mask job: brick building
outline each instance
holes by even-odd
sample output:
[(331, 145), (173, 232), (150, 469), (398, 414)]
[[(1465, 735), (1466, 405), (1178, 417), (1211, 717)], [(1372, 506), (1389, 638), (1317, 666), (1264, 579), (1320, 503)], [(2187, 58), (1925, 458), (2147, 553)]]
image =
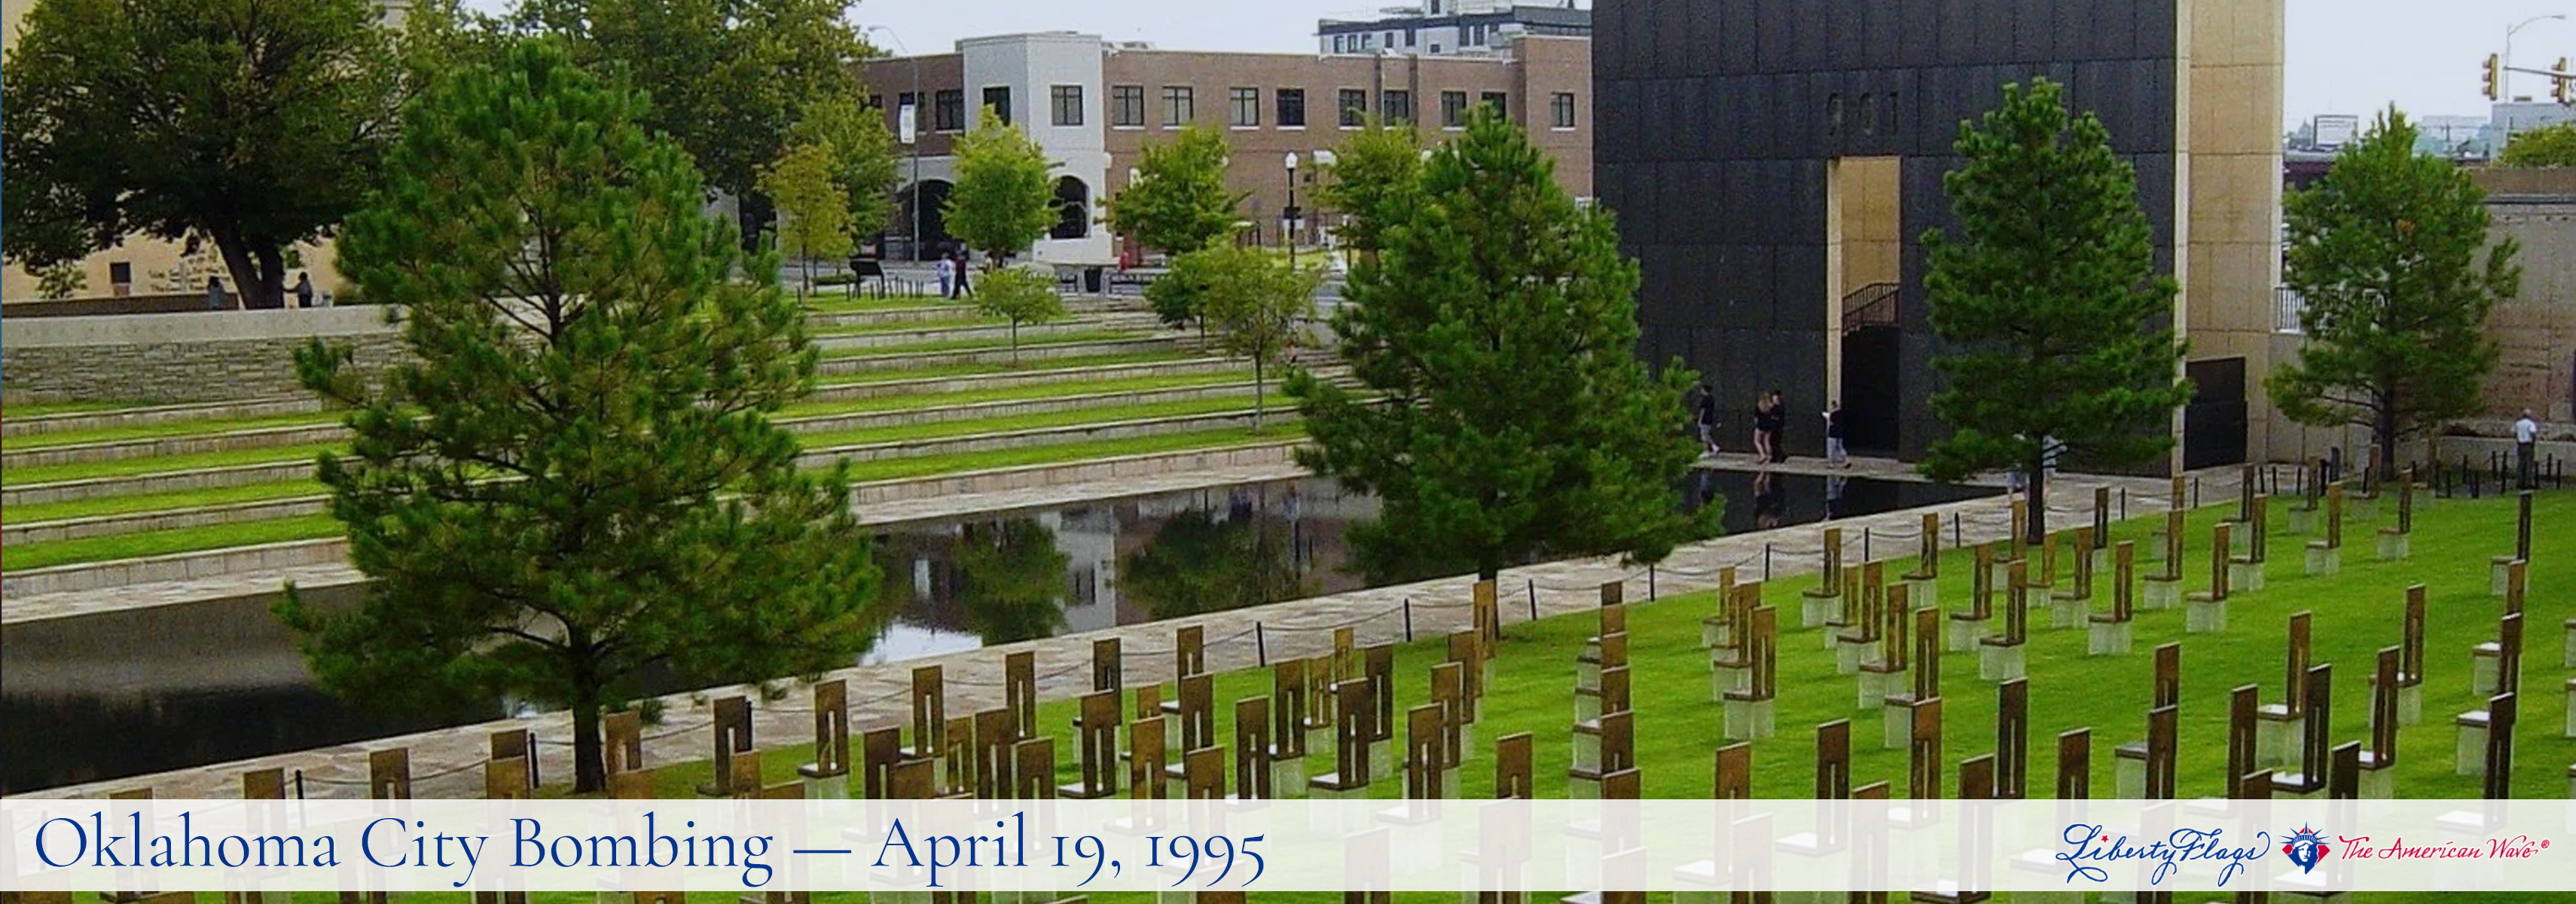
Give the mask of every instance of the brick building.
[(1277, 244), (1290, 188), (1286, 157), (1296, 154), (1302, 243), (1322, 243), (1334, 212), (1314, 209), (1315, 157), (1373, 118), (1413, 123), (1430, 142), (1455, 129), (1475, 103), (1496, 103), (1554, 158), (1558, 182), (1578, 198), (1591, 195), (1590, 41), (1580, 38), (1522, 35), (1490, 55), (1466, 57), (1389, 54), (1321, 55), (1180, 51), (1105, 41), (1094, 35), (1055, 31), (960, 40), (957, 52), (871, 61), (862, 75), (901, 139), (910, 107), (915, 144), (899, 147), (900, 199), (888, 246), (901, 253), (917, 232), (936, 248), (949, 242), (937, 211), (953, 176), (952, 141), (970, 125), (973, 105), (991, 106), (1028, 132), (1059, 165), (1058, 194), (1069, 212), (1056, 231), (1032, 250), (1036, 261), (1104, 264), (1120, 251), (1101, 222), (1104, 199), (1125, 185), (1142, 149), (1193, 123), (1220, 132), (1233, 146), (1232, 186), (1249, 194), (1242, 211), (1259, 241)]

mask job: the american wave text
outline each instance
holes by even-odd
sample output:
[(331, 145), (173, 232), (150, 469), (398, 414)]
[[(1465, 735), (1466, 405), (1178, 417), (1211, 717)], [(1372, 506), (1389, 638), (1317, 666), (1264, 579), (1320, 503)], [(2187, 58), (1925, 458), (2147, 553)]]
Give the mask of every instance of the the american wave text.
[[(672, 830), (654, 812), (644, 813), (640, 832), (585, 835), (548, 833), (537, 818), (513, 818), (507, 838), (432, 830), (426, 821), (387, 816), (366, 822), (348, 838), (336, 833), (199, 834), (190, 813), (178, 814), (175, 831), (147, 830), (139, 813), (115, 821), (96, 811), (86, 818), (56, 817), (40, 824), (34, 840), (35, 855), (49, 867), (337, 868), (345, 862), (384, 868), (431, 868), (455, 871), (453, 887), (464, 888), (487, 861), (521, 869), (587, 869), (615, 867), (738, 868), (745, 888), (765, 887), (777, 874), (776, 857), (799, 855), (855, 857), (870, 868), (916, 871), (929, 888), (946, 887), (940, 871), (958, 868), (1054, 868), (1086, 873), (1075, 887), (1124, 872), (1125, 859), (1098, 835), (1029, 836), (1024, 812), (996, 822), (991, 835), (917, 834), (896, 818), (872, 847), (782, 850), (775, 835), (698, 834), (693, 819)], [(1174, 888), (1196, 879), (1205, 887), (1233, 879), (1240, 888), (1257, 880), (1267, 867), (1255, 847), (1264, 836), (1137, 835), (1120, 843), (1144, 845), (1140, 865), (1174, 877)]]

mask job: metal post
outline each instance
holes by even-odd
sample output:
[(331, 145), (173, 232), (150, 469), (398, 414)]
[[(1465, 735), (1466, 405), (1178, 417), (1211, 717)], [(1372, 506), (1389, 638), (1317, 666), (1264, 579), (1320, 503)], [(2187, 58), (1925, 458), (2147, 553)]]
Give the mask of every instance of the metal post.
[(1766, 582), (1772, 577), (1772, 567), (1773, 545), (1766, 541), (1763, 554), (1763, 577)]
[(1870, 527), (1864, 526), (1863, 537), (1863, 553), (1862, 562), (1866, 563), (1870, 561), (1872, 557), (1871, 551), (1872, 545), (1872, 533)]
[(1266, 646), (1266, 638), (1263, 623), (1257, 620), (1255, 624), (1255, 629), (1257, 664), (1263, 667), (1267, 667)]
[(1414, 640), (1412, 608), (1410, 597), (1404, 597), (1402, 605), (1402, 611), (1405, 642), (1410, 643)]

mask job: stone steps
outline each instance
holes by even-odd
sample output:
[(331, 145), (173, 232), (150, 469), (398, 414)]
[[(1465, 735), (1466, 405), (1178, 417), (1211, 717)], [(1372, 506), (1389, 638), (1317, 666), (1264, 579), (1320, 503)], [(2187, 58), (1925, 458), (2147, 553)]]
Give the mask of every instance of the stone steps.
[[(822, 359), (817, 370), (823, 375), (836, 375), (909, 369), (945, 365), (966, 365), (1009, 364), (1015, 355), (1006, 344), (982, 348), (927, 352), (903, 352)], [(1027, 363), (1069, 358), (1185, 351), (1192, 351), (1201, 347), (1194, 337), (1178, 333), (1167, 335), (1057, 343), (1023, 343), (1017, 351), (1017, 361)]]
[[(111, 610), (199, 601), (276, 590), (280, 571), (321, 566), (345, 568), (347, 541), (335, 537), (31, 569), (0, 575), (0, 621), (14, 622)], [(1025, 490), (1071, 483), (1141, 477), (1258, 464), (1285, 464), (1302, 439), (1257, 441), (1248, 438), (1242, 444), (1070, 462), (1040, 464), (867, 482), (853, 485), (852, 499), (865, 523), (893, 523), (902, 519), (870, 516), (868, 508), (947, 499), (961, 495)], [(102, 598), (97, 591), (135, 589)], [(1248, 424), (1249, 412), (1239, 414)]]
[[(823, 415), (782, 421), (791, 432), (814, 433), (1009, 417), (1107, 407), (1232, 398), (1247, 399), (1255, 392), (1252, 382), (1237, 382), (1204, 386), (1001, 401), (920, 410)], [(312, 494), (287, 498), (41, 521), (0, 524), (0, 545), (43, 543), (123, 534), (299, 517), (327, 512), (327, 498), (316, 485)]]
[[(1013, 329), (1006, 324), (887, 330), (860, 333), (816, 334), (811, 337), (815, 346), (827, 353), (953, 342), (1009, 343)], [(1074, 319), (1043, 324), (1024, 324), (1017, 329), (1022, 346), (1056, 337), (1091, 334), (1107, 331), (1150, 331), (1158, 325), (1150, 316), (1118, 315), (1114, 317)]]
[[(838, 312), (808, 309), (807, 326), (814, 331), (943, 320), (977, 316), (973, 303), (943, 303), (933, 298), (924, 298), (920, 307)], [(1068, 299), (1065, 304), (1066, 312), (1076, 318), (1148, 310), (1139, 300), (1084, 300)]]
[(17, 437), (76, 431), (142, 426), (190, 421), (262, 417), (320, 412), (324, 408), (318, 399), (291, 397), (258, 400), (179, 404), (36, 416), (14, 416), (0, 422), (0, 437)]

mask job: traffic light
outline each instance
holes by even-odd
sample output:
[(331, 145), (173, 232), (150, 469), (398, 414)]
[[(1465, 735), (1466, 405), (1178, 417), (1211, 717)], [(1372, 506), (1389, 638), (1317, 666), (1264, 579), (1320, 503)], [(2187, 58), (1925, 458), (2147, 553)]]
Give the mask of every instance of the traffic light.
[(2576, 94), (2571, 92), (2571, 78), (2576, 78), (2576, 74), (2571, 74), (2569, 57), (2560, 57), (2553, 71), (2551, 92), (2554, 99), (2562, 105), (2569, 104)]
[(2484, 82), (2482, 94), (2490, 101), (2500, 100), (2501, 60), (2499, 54), (2490, 54), (2485, 61), (2482, 72)]

